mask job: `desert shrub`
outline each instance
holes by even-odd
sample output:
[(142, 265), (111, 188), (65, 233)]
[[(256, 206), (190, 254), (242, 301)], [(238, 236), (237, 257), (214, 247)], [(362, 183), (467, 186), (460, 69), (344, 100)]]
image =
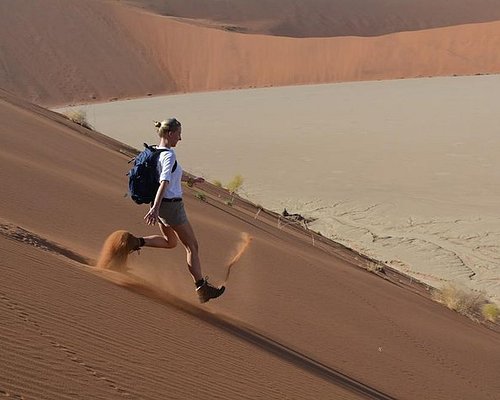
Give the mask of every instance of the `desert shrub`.
[(498, 306), (495, 304), (489, 303), (483, 305), (481, 310), (482, 312), (483, 317), (487, 320), (494, 323), (498, 318), (500, 314), (500, 310)]
[(380, 264), (373, 262), (369, 262), (367, 266), (367, 270), (370, 272), (376, 273), (379, 272), (383, 272), (384, 270), (384, 269)]
[(88, 129), (93, 129), (91, 125), (88, 123), (87, 118), (86, 112), (83, 110), (69, 110), (64, 113), (65, 116), (70, 120), (75, 123)]
[(229, 191), (229, 192), (233, 194), (237, 192), (241, 187), (243, 183), (243, 178), (242, 176), (238, 174), (227, 184), (227, 188)]
[(200, 192), (196, 192), (195, 195), (196, 198), (202, 201), (206, 201), (206, 195), (204, 193)]
[(217, 180), (214, 180), (213, 183), (213, 185), (217, 187), (222, 188), (222, 184), (221, 181)]
[(486, 300), (482, 293), (475, 293), (469, 290), (459, 288), (451, 284), (447, 284), (440, 289), (433, 292), (433, 299), (443, 304), (450, 309), (467, 316), (472, 317), (481, 312), (481, 308), (485, 304)]

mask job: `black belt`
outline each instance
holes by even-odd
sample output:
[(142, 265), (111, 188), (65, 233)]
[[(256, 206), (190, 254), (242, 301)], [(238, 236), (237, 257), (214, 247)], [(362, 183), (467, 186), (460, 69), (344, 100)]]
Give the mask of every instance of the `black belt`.
[(182, 201), (182, 198), (164, 198), (163, 197), (162, 202), (178, 202)]

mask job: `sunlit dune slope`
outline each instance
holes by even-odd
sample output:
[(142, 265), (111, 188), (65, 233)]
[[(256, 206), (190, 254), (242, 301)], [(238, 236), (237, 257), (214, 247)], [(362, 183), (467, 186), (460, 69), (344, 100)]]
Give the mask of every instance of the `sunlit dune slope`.
[(0, 283), (0, 317), (3, 325), (0, 332), (2, 364), (0, 371), (0, 393), (12, 398), (57, 399), (69, 398), (106, 400), (127, 398), (154, 399), (164, 398), (175, 399), (204, 397), (253, 399), (258, 398), (279, 399), (284, 397), (298, 399), (325, 398), (333, 394), (338, 399), (353, 400), (364, 398), (288, 363), (214, 324), (150, 297), (144, 297), (121, 286), (116, 286), (88, 272), (82, 267), (50, 253), (0, 237), (0, 268), (3, 278)]
[(224, 297), (205, 306), (197, 305), (193, 285), (185, 266), (185, 251), (180, 247), (170, 251), (147, 249), (130, 257), (130, 270), (148, 284), (127, 284), (126, 277), (116, 279), (117, 287), (90, 273), (92, 260), (96, 258), (105, 236), (117, 229), (127, 229), (140, 236), (156, 232), (141, 221), (147, 207), (139, 207), (124, 197), (128, 157), (117, 151), (117, 144), (70, 124), (61, 117), (0, 92), (0, 179), (3, 185), (0, 200), (0, 317), (2, 321), (0, 384), (1, 393), (19, 397), (54, 398), (55, 393), (107, 399), (125, 395), (154, 399), (167, 392), (171, 398), (187, 398), (217, 391), (220, 398), (357, 398), (368, 389), (377, 391), (379, 398), (418, 399), (494, 399), (500, 389), (497, 373), (500, 335), (416, 294), (354, 266), (355, 256), (345, 249), (332, 255), (311, 245), (310, 238), (282, 230), (252, 212), (225, 205), (222, 197), (203, 202), (194, 197), (195, 189), (186, 189), (186, 208), (199, 239), (204, 271), (215, 283), (224, 279), (226, 262), (232, 257), (244, 231), (254, 239), (232, 271)]
[(0, 2), (0, 43), (2, 50), (2, 62), (0, 66), (0, 87), (42, 105), (56, 105), (170, 93), (271, 86), (461, 74), (491, 73), (500, 72), (500, 22), (471, 24), (411, 32), (396, 33), (379, 37), (289, 38), (261, 35), (247, 35), (185, 23), (117, 3), (95, 1), (81, 2), (73, 0), (37, 0), (30, 2)]
[(0, 87), (41, 103), (64, 102), (78, 99), (84, 101), (107, 100), (112, 97), (124, 97), (128, 95), (145, 95), (150, 92), (164, 92), (175, 90), (175, 84), (149, 54), (147, 43), (139, 43), (121, 22), (113, 14), (113, 6), (93, 0), (83, 2), (71, 0), (36, 0), (34, 1), (10, 1), (0, 2), (0, 44), (1, 52), (0, 75)]
[[(1, 92), (0, 113), (3, 123), (0, 129), (0, 156), (2, 191), (0, 198), (0, 296), (1, 343), (0, 394), (22, 398), (53, 398), (112, 399), (127, 396), (144, 399), (201, 397), (209, 393), (212, 398), (308, 398), (312, 393), (319, 398), (334, 394), (343, 400), (363, 398), (283, 359), (243, 338), (246, 331), (236, 328), (226, 329), (206, 313), (205, 321), (178, 308), (166, 305), (157, 297), (137, 295), (120, 277), (112, 279), (126, 288), (115, 286), (90, 273), (92, 264), (106, 235), (119, 227), (145, 233), (153, 233), (141, 222), (144, 209), (123, 196), (126, 189), (125, 173), (128, 158), (109, 147), (116, 147), (113, 141), (106, 142), (101, 136), (89, 138), (83, 130), (67, 128), (65, 120), (50, 112), (27, 105)], [(169, 286), (175, 294), (191, 301), (196, 299), (185, 265), (184, 249), (170, 253), (154, 252), (136, 257), (146, 267), (139, 270), (144, 273), (148, 267), (162, 266), (181, 279), (170, 281)], [(187, 202), (196, 209), (200, 206), (190, 198)]]

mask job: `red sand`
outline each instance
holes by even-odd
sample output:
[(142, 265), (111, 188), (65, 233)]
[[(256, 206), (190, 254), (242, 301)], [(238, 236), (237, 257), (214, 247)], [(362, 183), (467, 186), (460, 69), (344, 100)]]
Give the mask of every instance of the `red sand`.
[[(186, 207), (199, 238), (204, 269), (215, 282), (223, 280), (226, 263), (245, 231), (254, 239), (233, 270), (224, 297), (204, 307), (197, 306), (192, 283), (185, 266), (185, 250), (145, 250), (130, 260), (140, 280), (121, 275), (94, 275), (83, 259), (96, 259), (104, 239), (112, 230), (125, 229), (139, 235), (153, 232), (141, 221), (145, 210), (124, 197), (128, 157), (112, 149), (116, 144), (82, 134), (83, 130), (66, 126), (60, 116), (4, 95), (0, 103), (0, 150), (2, 193), (0, 197), (1, 243), (0, 315), (2, 320), (1, 341), (0, 393), (35, 398), (65, 398), (74, 392), (76, 398), (117, 398), (127, 393), (134, 398), (189, 398), (216, 391), (221, 398), (362, 398), (368, 389), (399, 399), (495, 399), (500, 389), (498, 378), (500, 335), (438, 305), (427, 298), (353, 266), (357, 256), (346, 250), (336, 250), (338, 257), (311, 245), (310, 238), (278, 229), (275, 221), (254, 217), (255, 210), (225, 206), (220, 198), (201, 203), (188, 188)], [(119, 285), (109, 284), (101, 276)]]
[[(136, 277), (92, 269), (88, 260), (95, 260), (107, 234), (121, 228), (142, 236), (153, 232), (142, 221), (145, 210), (125, 198), (127, 165), (126, 147), (70, 123), (62, 117), (0, 90), (0, 178), (3, 186), (0, 201), (0, 343), (0, 395), (19, 398), (146, 399), (171, 398), (237, 398), (350, 399), (367, 398), (496, 400), (499, 392), (500, 340), (498, 333), (429, 301), (427, 293), (406, 287), (396, 278), (385, 280), (356, 266), (364, 263), (358, 255), (334, 245), (312, 246), (309, 236), (276, 227), (276, 221), (263, 213), (255, 220), (256, 209), (239, 205), (228, 207), (216, 195), (204, 203), (194, 197), (194, 190), (187, 189), (186, 206), (200, 243), (204, 270), (216, 282), (222, 280), (227, 266), (245, 231), (254, 239), (232, 270), (225, 296), (202, 307), (197, 304), (192, 282), (186, 269), (184, 250), (145, 250), (129, 259)], [(103, 1), (49, 0), (25, 2), (15, 0), (0, 2), (1, 88), (45, 105), (182, 91), (426, 75), (498, 71), (498, 21), (365, 38), (296, 39), (239, 34), (195, 26)]]

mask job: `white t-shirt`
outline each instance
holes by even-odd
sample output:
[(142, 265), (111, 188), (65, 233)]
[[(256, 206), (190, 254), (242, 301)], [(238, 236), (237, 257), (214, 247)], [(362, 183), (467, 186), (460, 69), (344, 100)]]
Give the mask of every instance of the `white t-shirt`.
[[(183, 193), (182, 190), (181, 180), (183, 173), (182, 167), (177, 161), (177, 166), (174, 172), (171, 171), (174, 166), (176, 161), (176, 155), (173, 149), (171, 148), (166, 151), (161, 152), (159, 157), (158, 164), (158, 171), (160, 176), (159, 180), (160, 184), (163, 181), (168, 181), (169, 183), (164, 193), (164, 198), (181, 198)], [(158, 149), (165, 149), (165, 147), (158, 147)]]

